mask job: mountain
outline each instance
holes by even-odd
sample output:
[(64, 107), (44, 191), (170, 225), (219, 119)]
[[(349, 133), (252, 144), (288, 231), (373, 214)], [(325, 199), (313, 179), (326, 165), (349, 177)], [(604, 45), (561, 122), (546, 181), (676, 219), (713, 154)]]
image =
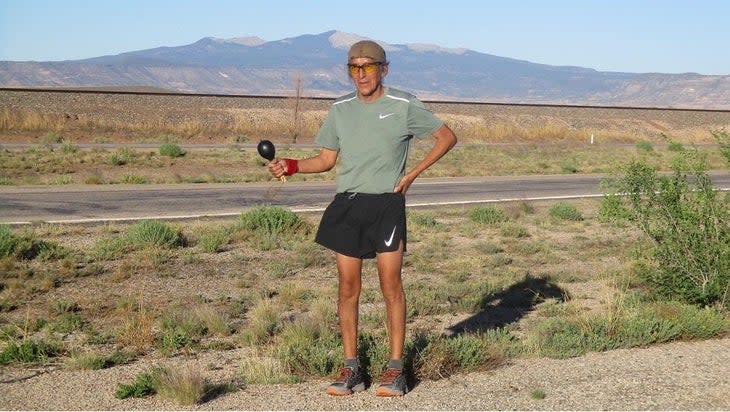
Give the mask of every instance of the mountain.
[[(330, 31), (315, 35), (305, 35), (274, 41), (265, 41), (256, 37), (225, 39), (208, 37), (191, 44), (177, 47), (162, 47), (74, 61), (44, 62), (0, 62), (0, 87), (143, 87), (183, 92), (229, 94), (292, 95), (300, 79), (305, 96), (336, 96), (353, 90), (344, 69), (346, 52), (350, 45), (364, 37), (337, 31)], [(550, 103), (730, 109), (730, 76), (706, 76), (692, 73), (680, 74), (602, 72), (587, 68), (568, 66), (554, 66), (497, 56), (464, 49), (445, 48), (427, 44), (390, 44), (378, 41), (386, 50), (390, 64), (390, 71), (385, 83), (411, 92), (423, 99), (439, 99), (517, 103)]]

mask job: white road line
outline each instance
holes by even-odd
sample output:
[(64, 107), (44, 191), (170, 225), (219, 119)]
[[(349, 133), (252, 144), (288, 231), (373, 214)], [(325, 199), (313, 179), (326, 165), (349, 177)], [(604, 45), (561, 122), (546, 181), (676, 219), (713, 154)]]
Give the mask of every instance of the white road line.
[[(195, 219), (210, 217), (213, 218), (230, 217), (239, 215), (243, 212), (212, 213), (168, 216), (164, 215), (152, 216), (109, 218), (93, 218), (43, 221), (43, 223), (60, 224), (77, 224), (107, 222), (124, 222), (157, 219), (172, 220)], [(583, 195), (568, 195), (536, 197), (527, 197), (492, 199), (487, 199), (460, 201), (413, 203), (407, 203), (406, 207), (422, 207), (445, 206), (498, 203), (506, 202), (525, 201), (560, 200), (566, 199), (595, 198), (605, 196), (602, 194), (587, 194)], [(290, 208), (291, 211), (297, 213), (314, 213), (323, 212), (326, 207), (314, 207), (312, 208)], [(12, 225), (30, 225), (34, 223), (30, 221), (18, 221), (16, 222), (6, 222), (3, 224)], [(718, 188), (717, 190), (723, 192), (730, 191), (730, 188)]]

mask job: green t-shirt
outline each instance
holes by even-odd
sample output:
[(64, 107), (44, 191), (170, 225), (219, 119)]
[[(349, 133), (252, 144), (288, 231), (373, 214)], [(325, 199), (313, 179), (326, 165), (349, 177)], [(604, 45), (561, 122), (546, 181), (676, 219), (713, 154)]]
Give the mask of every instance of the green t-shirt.
[(385, 88), (384, 93), (377, 101), (370, 103), (362, 102), (354, 92), (339, 98), (333, 104), (329, 113), (315, 139), (316, 143), (325, 148), (338, 151), (340, 160), (337, 177), (337, 192), (378, 193), (391, 193), (404, 174), (410, 139), (415, 136), (420, 138), (430, 135), (442, 126), (443, 122), (432, 113), (414, 95), (391, 88)]

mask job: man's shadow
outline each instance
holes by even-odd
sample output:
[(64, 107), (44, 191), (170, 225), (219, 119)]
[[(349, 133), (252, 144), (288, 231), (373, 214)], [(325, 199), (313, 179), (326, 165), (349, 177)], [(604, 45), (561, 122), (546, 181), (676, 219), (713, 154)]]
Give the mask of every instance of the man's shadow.
[[(562, 302), (569, 298), (568, 292), (555, 284), (548, 278), (537, 278), (527, 274), (522, 280), (514, 284), (507, 289), (495, 294), (486, 294), (481, 297), (478, 312), (459, 322), (447, 328), (445, 334), (448, 338), (454, 338), (463, 334), (479, 334), (511, 324), (521, 319), (536, 308), (538, 304), (548, 299), (557, 299)], [(429, 343), (428, 339), (416, 339), (411, 349), (404, 355), (406, 364), (412, 366), (407, 368), (409, 374), (408, 379), (408, 388), (413, 388), (419, 384), (419, 378), (414, 374), (413, 365), (418, 354), (425, 350)]]
[(538, 304), (548, 299), (557, 299), (563, 303), (567, 297), (567, 292), (548, 279), (532, 277), (529, 273), (524, 279), (499, 293), (482, 296), (480, 302), (480, 311), (467, 318), (447, 328), (447, 335), (454, 337), (466, 333), (483, 333), (492, 329), (496, 329), (515, 322), (519, 320), (535, 309)]

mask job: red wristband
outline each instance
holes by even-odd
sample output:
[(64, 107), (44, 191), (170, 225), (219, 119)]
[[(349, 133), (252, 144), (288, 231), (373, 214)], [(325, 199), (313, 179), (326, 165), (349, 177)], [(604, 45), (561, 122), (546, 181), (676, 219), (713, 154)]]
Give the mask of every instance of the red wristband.
[(285, 158), (282, 160), (285, 160), (287, 165), (286, 170), (284, 174), (286, 176), (290, 176), (298, 172), (299, 169), (298, 164), (298, 160), (294, 159), (291, 159)]

